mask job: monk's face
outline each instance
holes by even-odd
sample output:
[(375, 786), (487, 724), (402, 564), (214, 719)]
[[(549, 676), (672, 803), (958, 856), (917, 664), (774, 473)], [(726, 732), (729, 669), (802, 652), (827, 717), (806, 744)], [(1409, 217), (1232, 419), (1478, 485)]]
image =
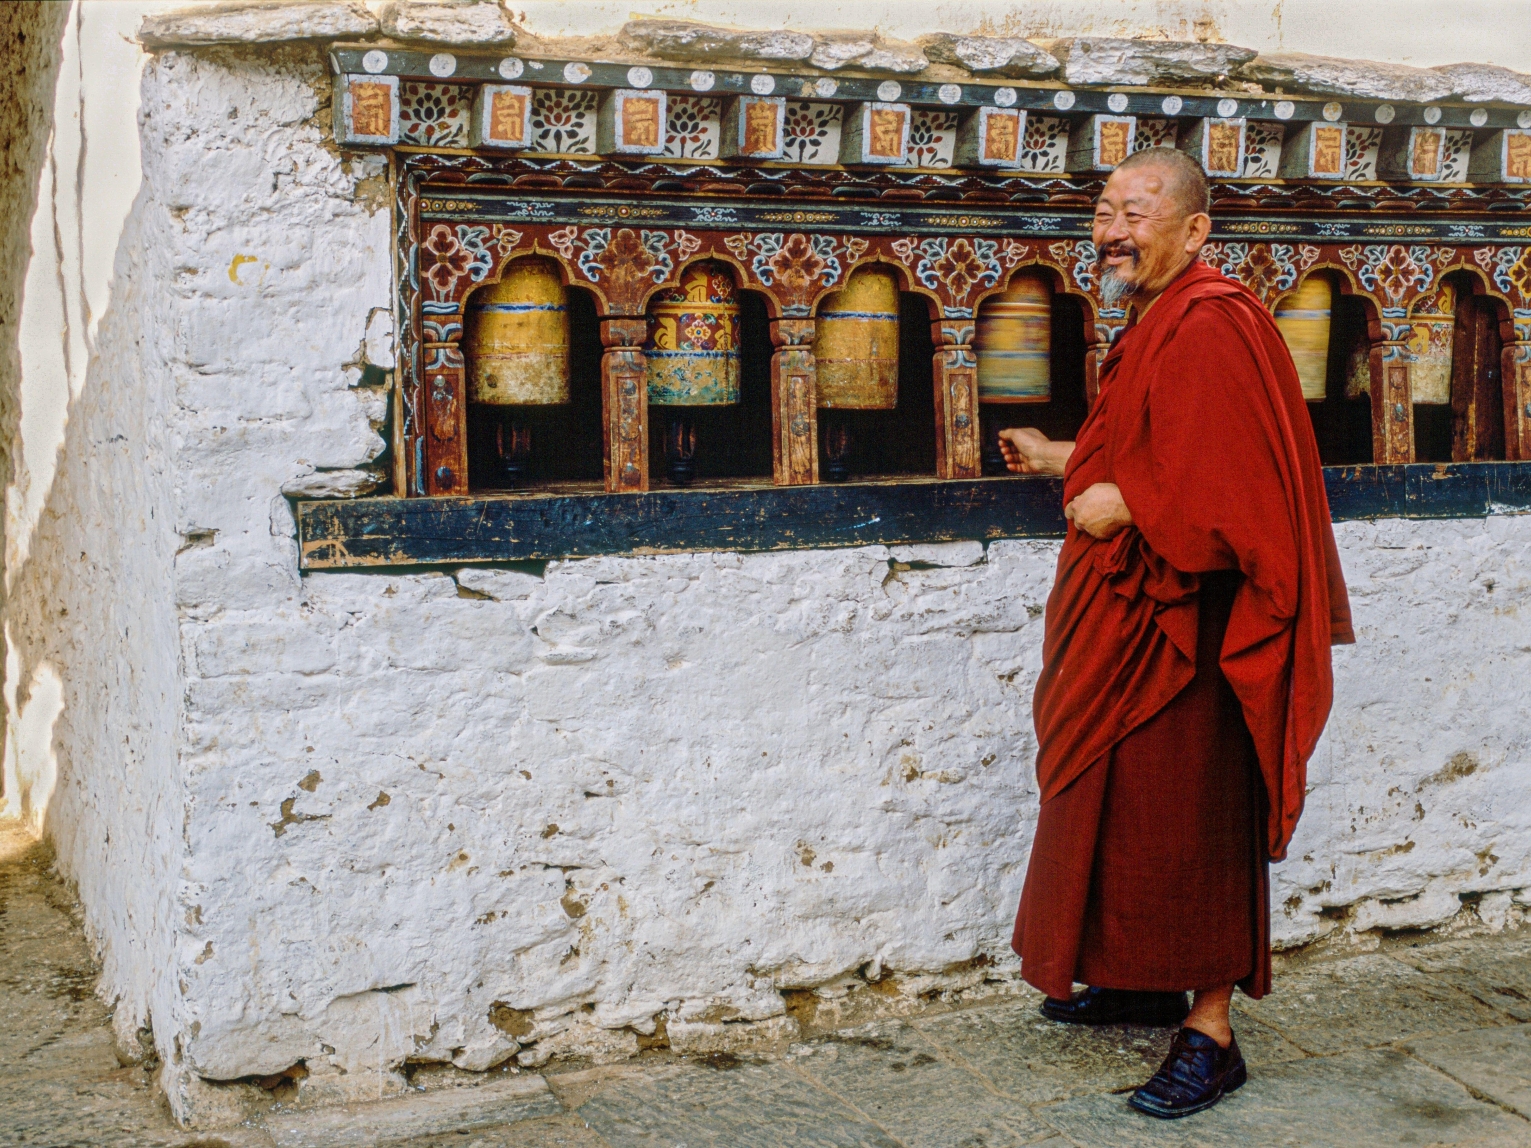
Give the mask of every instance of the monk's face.
[(1210, 219), (1203, 213), (1188, 214), (1168, 188), (1171, 176), (1159, 165), (1149, 164), (1112, 172), (1096, 207), (1093, 230), (1103, 294), (1109, 307), (1130, 296), (1143, 301), (1151, 301), (1179, 274), (1202, 247), (1210, 230)]

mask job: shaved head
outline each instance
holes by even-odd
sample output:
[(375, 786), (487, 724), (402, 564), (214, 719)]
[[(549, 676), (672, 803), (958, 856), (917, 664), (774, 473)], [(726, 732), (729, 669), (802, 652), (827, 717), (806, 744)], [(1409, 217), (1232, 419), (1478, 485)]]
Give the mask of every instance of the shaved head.
[(1185, 153), (1169, 147), (1153, 147), (1134, 152), (1113, 169), (1118, 172), (1150, 167), (1162, 174), (1165, 181), (1163, 193), (1172, 199), (1184, 215), (1210, 214), (1210, 195), (1207, 180), (1200, 164)]

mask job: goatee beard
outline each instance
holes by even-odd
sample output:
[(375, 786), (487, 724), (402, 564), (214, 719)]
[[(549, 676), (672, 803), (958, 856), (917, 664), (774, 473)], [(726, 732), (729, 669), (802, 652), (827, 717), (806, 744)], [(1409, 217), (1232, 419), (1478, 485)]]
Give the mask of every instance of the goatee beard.
[(1112, 267), (1108, 267), (1100, 274), (1100, 291), (1103, 303), (1109, 309), (1114, 309), (1138, 292), (1139, 284), (1125, 279)]

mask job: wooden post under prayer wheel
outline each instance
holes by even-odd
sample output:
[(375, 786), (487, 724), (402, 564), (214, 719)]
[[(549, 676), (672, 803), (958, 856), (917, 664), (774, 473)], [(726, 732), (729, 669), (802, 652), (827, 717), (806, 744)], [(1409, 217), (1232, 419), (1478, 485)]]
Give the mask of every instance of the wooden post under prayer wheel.
[[(985, 301), (978, 315), (975, 340), (979, 400), (981, 404), (1024, 404), (1048, 402), (1051, 396), (1051, 352), (1052, 292), (1048, 280), (1040, 273), (1024, 272), (1015, 275), (1006, 291)], [(1002, 474), (1007, 471), (998, 441), (999, 421), (991, 412), (984, 433), (983, 467), (986, 474)]]
[[(834, 411), (894, 409), (898, 393), (899, 307), (898, 281), (893, 271), (873, 265), (854, 271), (842, 290), (825, 297), (819, 308), (813, 347), (819, 410)], [(853, 441), (850, 423), (839, 414), (825, 417), (826, 479), (844, 482), (849, 476)]]
[(740, 312), (733, 276), (724, 264), (703, 261), (686, 268), (677, 287), (659, 292), (649, 306), (649, 339), (645, 349), (649, 406), (673, 408), (663, 439), (669, 479), (677, 485), (689, 485), (696, 477), (697, 434), (689, 408), (734, 404), (740, 399)]
[(525, 408), (565, 404), (570, 401), (568, 316), (564, 288), (555, 266), (544, 258), (525, 258), (509, 264), (499, 281), (476, 290), (466, 305), (463, 345), (467, 366), (467, 389), (470, 408), (491, 413), (495, 455), (502, 483), (510, 487), (523, 486), (531, 476), (531, 429), (525, 418)]

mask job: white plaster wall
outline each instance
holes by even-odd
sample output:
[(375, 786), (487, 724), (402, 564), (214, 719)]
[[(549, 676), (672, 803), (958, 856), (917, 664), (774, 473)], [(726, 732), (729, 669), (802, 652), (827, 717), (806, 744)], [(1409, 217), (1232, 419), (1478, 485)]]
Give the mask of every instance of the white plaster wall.
[[(316, 1077), (386, 1092), (406, 1056), (481, 1068), (511, 1053), (532, 1064), (559, 1048), (630, 1052), (662, 1011), (677, 1046), (748, 1033), (732, 1019), (784, 1026), (782, 989), (833, 985), (858, 970), (951, 985), (1009, 972), (1008, 937), (1035, 814), (1029, 706), (1055, 549), (1049, 542), (753, 555), (712, 554), (552, 563), (541, 576), (510, 569), (421, 574), (297, 574), (292, 519), (280, 487), (313, 469), (352, 469), (375, 459), (387, 396), (357, 385), (369, 314), (389, 304), (389, 212), (376, 209), (376, 168), (337, 153), (326, 138), (327, 76), (316, 49), (158, 56), (142, 77), (142, 185), (117, 249), (113, 286), (25, 561), (11, 572), (15, 682), (61, 681), (53, 731), (58, 780), (49, 823), (84, 899), (124, 1034), (151, 1018), (177, 1112), (194, 1114), (194, 1080), (275, 1072), (303, 1058)], [(1339, 925), (1404, 927), (1445, 921), (1480, 894), (1480, 916), (1501, 923), (1531, 879), (1524, 623), (1531, 517), (1347, 525), (1339, 529), (1362, 642), (1337, 654), (1337, 713), (1312, 768), (1313, 790), (1291, 861), (1276, 870), (1277, 938), (1292, 944)]]

